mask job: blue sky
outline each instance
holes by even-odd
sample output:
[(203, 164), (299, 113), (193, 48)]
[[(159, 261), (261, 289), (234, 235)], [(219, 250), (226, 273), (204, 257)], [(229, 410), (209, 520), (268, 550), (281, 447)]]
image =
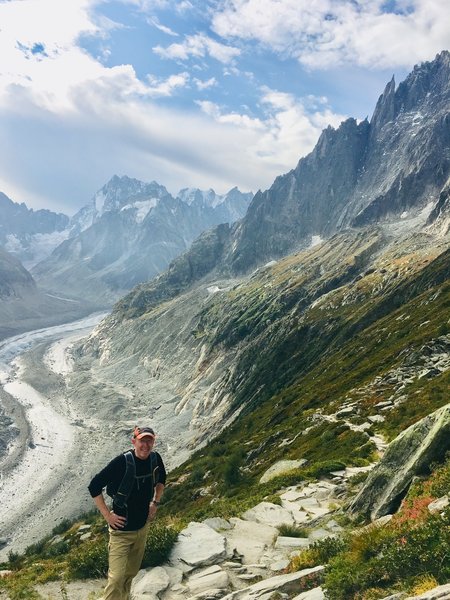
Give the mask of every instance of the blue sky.
[(417, 63), (432, 59), (439, 51), (450, 48), (450, 2), (444, 0), (221, 0), (0, 0), (0, 191), (32, 208), (48, 208), (74, 214), (114, 174), (158, 181), (175, 194), (182, 187), (214, 188), (220, 194), (236, 185), (244, 191), (268, 188), (276, 176), (289, 170), (313, 148), (322, 130), (329, 125), (337, 127), (345, 117), (370, 118), (376, 101), (393, 74), (398, 84)]

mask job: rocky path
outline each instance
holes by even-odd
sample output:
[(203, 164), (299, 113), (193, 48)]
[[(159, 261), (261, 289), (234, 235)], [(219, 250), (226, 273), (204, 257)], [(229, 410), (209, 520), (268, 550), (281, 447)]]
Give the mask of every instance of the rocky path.
[[(219, 518), (207, 519), (201, 523), (192, 523), (181, 532), (167, 565), (141, 572), (134, 582), (133, 595), (134, 600), (211, 600), (221, 598), (225, 600), (246, 600), (255, 599), (268, 600), (276, 592), (287, 598), (318, 600), (324, 597), (320, 586), (307, 595), (294, 593), (302, 587), (302, 580), (317, 576), (324, 567), (320, 566), (302, 571), (286, 574), (285, 570), (293, 556), (317, 540), (338, 534), (342, 529), (334, 514), (341, 507), (346, 481), (362, 469), (349, 469), (332, 475), (332, 480), (289, 487), (280, 495), (281, 505), (263, 502), (242, 514), (240, 518), (223, 519)], [(278, 528), (282, 525), (298, 526), (304, 529), (303, 537), (292, 537), (280, 535)]]

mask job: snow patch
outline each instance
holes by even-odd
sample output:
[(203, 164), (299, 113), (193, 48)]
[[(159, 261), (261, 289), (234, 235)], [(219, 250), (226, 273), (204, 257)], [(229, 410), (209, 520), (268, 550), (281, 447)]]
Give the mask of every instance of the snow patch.
[(151, 198), (153, 199), (143, 201), (139, 201), (131, 204), (128, 204), (121, 208), (121, 212), (124, 211), (134, 209), (136, 210), (135, 219), (138, 224), (142, 223), (145, 218), (149, 213), (153, 209), (157, 206), (158, 202), (158, 198)]
[(107, 195), (102, 191), (104, 190), (101, 190), (95, 194), (94, 199), (94, 204), (96, 211), (100, 214), (102, 214), (105, 203), (107, 199)]
[(308, 247), (312, 248), (316, 246), (321, 244), (324, 240), (322, 239), (320, 235), (312, 235), (311, 240), (310, 246)]
[[(29, 269), (41, 261), (47, 258), (52, 252), (52, 251), (69, 237), (69, 228), (62, 231), (56, 231), (49, 233), (39, 233), (29, 236), (26, 245), (14, 234), (8, 235), (6, 243), (4, 247), (6, 251), (18, 256), (25, 268)], [(22, 257), (22, 253), (26, 253), (26, 257)]]

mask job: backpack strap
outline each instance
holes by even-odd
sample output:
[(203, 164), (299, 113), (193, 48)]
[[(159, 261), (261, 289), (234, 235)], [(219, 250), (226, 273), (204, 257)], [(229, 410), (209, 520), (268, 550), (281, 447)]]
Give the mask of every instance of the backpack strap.
[(126, 468), (125, 473), (120, 484), (117, 492), (114, 497), (114, 502), (118, 507), (122, 508), (126, 507), (127, 501), (132, 489), (135, 477), (136, 472), (136, 468), (133, 454), (131, 451), (127, 451), (124, 455), (126, 462)]
[(159, 481), (159, 466), (156, 452), (151, 452), (151, 468), (152, 478), (153, 490)]

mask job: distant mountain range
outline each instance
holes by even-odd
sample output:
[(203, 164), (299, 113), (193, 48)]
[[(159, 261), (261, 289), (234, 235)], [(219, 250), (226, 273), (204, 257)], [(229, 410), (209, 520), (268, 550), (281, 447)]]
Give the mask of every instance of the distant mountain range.
[(0, 246), (15, 256), (28, 268), (49, 255), (52, 250), (68, 236), (69, 217), (61, 213), (57, 213), (44, 209), (38, 210), (28, 209), (24, 203), (15, 203), (0, 191)]
[(71, 218), (45, 210), (35, 211), (29, 209), (23, 204), (16, 204), (4, 195), (0, 195), (0, 244), (29, 268), (40, 286), (56, 293), (63, 291), (74, 296), (81, 296), (103, 306), (109, 304), (138, 283), (146, 281), (165, 269), (172, 259), (186, 250), (194, 239), (203, 231), (220, 223), (232, 223), (244, 215), (253, 193), (242, 193), (236, 188), (221, 196), (212, 190), (182, 189), (175, 199), (163, 186), (155, 182), (147, 183), (126, 177), (114, 176), (88, 203)]
[(59, 245), (48, 258), (33, 267), (32, 273), (41, 286), (55, 291), (63, 289), (69, 293), (83, 296), (104, 305), (118, 298), (138, 283), (149, 280), (166, 268), (171, 260), (186, 250), (194, 239), (203, 231), (222, 222), (233, 222), (244, 215), (253, 194), (243, 194), (235, 188), (221, 197), (212, 191), (182, 190), (180, 197), (175, 198), (162, 186), (155, 182), (145, 183), (131, 178), (114, 176), (94, 197), (91, 202), (83, 208), (71, 219), (68, 239)]

